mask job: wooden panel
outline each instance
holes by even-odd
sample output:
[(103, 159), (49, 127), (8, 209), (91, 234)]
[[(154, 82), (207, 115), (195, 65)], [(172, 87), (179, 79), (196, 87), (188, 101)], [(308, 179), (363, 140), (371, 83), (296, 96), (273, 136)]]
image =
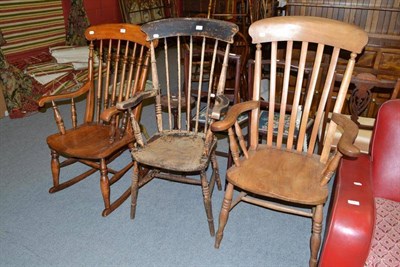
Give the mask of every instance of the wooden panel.
[(400, 0), (366, 0), (362, 1), (350, 0), (343, 0), (339, 1), (329, 0), (288, 0), (286, 9), (287, 15), (295, 15), (318, 16), (344, 21), (348, 23), (357, 25), (369, 33), (369, 42), (363, 53), (357, 59), (356, 66), (361, 68), (362, 72), (371, 72), (377, 75), (381, 78), (392, 79), (397, 79), (400, 75)]
[(393, 51), (387, 50), (389, 51), (382, 51), (381, 55), (380, 60), (381, 61), (377, 62), (378, 66), (377, 65), (378, 69), (383, 70), (392, 70), (398, 72), (400, 72), (400, 51), (398, 50), (394, 50), (393, 48)]
[(382, 35), (390, 35), (399, 39), (400, 31), (400, 1), (388, 0), (389, 1), (373, 0), (366, 0), (362, 1), (352, 0), (344, 0), (340, 1), (330, 0), (287, 0), (287, 15), (294, 15), (319, 16), (343, 21), (348, 23), (357, 25), (367, 31), (371, 36), (378, 37)]

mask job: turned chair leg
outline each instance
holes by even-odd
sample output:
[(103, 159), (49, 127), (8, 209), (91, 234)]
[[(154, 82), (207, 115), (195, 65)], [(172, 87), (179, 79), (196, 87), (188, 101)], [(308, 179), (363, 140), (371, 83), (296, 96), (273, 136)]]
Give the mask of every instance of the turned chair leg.
[(209, 226), (210, 234), (212, 236), (216, 235), (215, 234), (214, 224), (212, 212), (211, 197), (209, 188), (207, 180), (206, 174), (203, 170), (201, 173), (201, 183), (203, 195), (203, 199), (207, 217), (208, 222)]
[(219, 224), (215, 242), (215, 248), (219, 248), (221, 242), (223, 237), (223, 232), (225, 227), (228, 220), (230, 208), (231, 206), (234, 188), (232, 184), (228, 182), (226, 188), (226, 190), (222, 204), (221, 211), (219, 217)]
[(309, 265), (311, 267), (317, 266), (317, 261), (318, 253), (320, 248), (321, 240), (322, 223), (323, 217), (323, 205), (319, 205), (314, 208), (312, 221), (312, 233), (310, 243), (310, 247), (311, 253)]
[(57, 191), (56, 189), (59, 185), (60, 166), (59, 157), (58, 153), (54, 150), (51, 150), (51, 169), (53, 181), (53, 187), (49, 189), (49, 193), (53, 193)]
[[(213, 170), (213, 177), (212, 181), (216, 181), (215, 182), (217, 185), (218, 190), (221, 191), (222, 189), (221, 181), (219, 173), (219, 168), (218, 163), (215, 152), (214, 152), (211, 157), (211, 161)], [(213, 184), (212, 186), (214, 186)]]
[(105, 159), (101, 159), (100, 162), (100, 170), (101, 174), (100, 181), (100, 187), (104, 202), (105, 209), (104, 210), (102, 214), (102, 216), (106, 216), (111, 212), (110, 197), (110, 186), (108, 176), (107, 177), (108, 171), (107, 164)]
[(132, 176), (131, 193), (131, 210), (130, 215), (131, 219), (134, 219), (135, 217), (137, 202), (138, 191), (139, 185), (139, 166), (137, 162), (135, 160), (134, 165), (134, 167)]

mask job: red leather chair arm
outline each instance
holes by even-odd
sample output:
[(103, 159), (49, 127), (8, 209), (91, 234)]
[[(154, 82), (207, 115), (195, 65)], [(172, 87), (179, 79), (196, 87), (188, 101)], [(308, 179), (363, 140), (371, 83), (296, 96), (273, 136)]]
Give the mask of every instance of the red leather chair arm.
[(332, 266), (351, 267), (363, 266), (367, 258), (373, 233), (375, 218), (375, 212), (374, 199), (370, 174), (370, 163), (368, 155), (362, 155), (356, 159), (342, 159), (336, 175), (334, 187), (332, 193), (329, 213), (327, 219), (324, 242), (319, 261), (319, 266), (324, 267)]

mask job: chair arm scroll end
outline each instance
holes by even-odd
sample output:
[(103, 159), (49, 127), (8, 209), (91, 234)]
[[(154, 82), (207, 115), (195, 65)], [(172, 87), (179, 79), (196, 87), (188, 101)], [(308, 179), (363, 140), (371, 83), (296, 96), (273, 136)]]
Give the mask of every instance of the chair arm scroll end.
[(143, 91), (136, 94), (132, 97), (127, 100), (120, 102), (116, 104), (116, 108), (120, 110), (125, 110), (131, 108), (133, 108), (139, 104), (145, 99), (153, 97), (157, 95), (158, 91), (159, 90), (154, 90), (147, 91)]
[(338, 150), (343, 154), (349, 157), (358, 157), (360, 153), (360, 149), (354, 145), (354, 142), (358, 134), (358, 127), (353, 121), (341, 114), (335, 113), (333, 113), (332, 118), (333, 121), (337, 124), (343, 129), (343, 133), (338, 143)]
[(224, 119), (221, 121), (214, 122), (211, 126), (211, 130), (215, 132), (222, 131), (226, 130), (234, 125), (237, 120), (237, 119), (241, 113), (252, 110), (253, 109), (259, 108), (261, 102), (257, 101), (247, 101), (245, 102), (239, 103), (232, 106), (228, 111)]
[(53, 101), (69, 99), (77, 97), (85, 93), (94, 85), (90, 81), (85, 84), (78, 90), (70, 93), (63, 93), (65, 94), (59, 93), (61, 94), (48, 95), (41, 97), (37, 102), (39, 106), (39, 107), (43, 107), (46, 103)]
[(227, 112), (229, 105), (230, 102), (227, 96), (223, 95), (217, 95), (215, 100), (215, 104), (212, 110), (210, 117), (213, 119), (218, 120)]
[(118, 110), (115, 106), (112, 107), (108, 108), (102, 112), (100, 116), (101, 120), (108, 122), (110, 122), (111, 118), (116, 114), (122, 111)]

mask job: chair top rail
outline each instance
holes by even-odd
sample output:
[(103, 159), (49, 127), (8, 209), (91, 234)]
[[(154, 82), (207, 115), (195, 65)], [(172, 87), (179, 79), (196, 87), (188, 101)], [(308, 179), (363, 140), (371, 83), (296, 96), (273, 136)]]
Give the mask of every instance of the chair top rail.
[(249, 29), (249, 33), (252, 38), (253, 43), (261, 43), (275, 41), (304, 41), (314, 43), (321, 43), (354, 52), (359, 53), (361, 52), (368, 41), (368, 36), (366, 32), (359, 27), (343, 22), (325, 18), (308, 16), (286, 16), (284, 17), (277, 17), (262, 19), (252, 24)]
[(86, 29), (85, 33), (85, 37), (90, 41), (94, 40), (107, 39), (114, 39), (130, 41), (134, 42), (147, 47), (148, 49), (150, 46), (150, 42), (146, 41), (146, 34), (142, 32), (140, 26), (136, 25), (120, 23), (121, 24), (109, 24), (95, 25), (90, 27)]
[(175, 36), (196, 36), (216, 39), (233, 44), (233, 37), (238, 30), (238, 26), (235, 24), (230, 22), (212, 19), (200, 18), (173, 18), (171, 19), (166, 19), (150, 22), (142, 26), (142, 30), (148, 35), (148, 40), (151, 41), (157, 39)]

